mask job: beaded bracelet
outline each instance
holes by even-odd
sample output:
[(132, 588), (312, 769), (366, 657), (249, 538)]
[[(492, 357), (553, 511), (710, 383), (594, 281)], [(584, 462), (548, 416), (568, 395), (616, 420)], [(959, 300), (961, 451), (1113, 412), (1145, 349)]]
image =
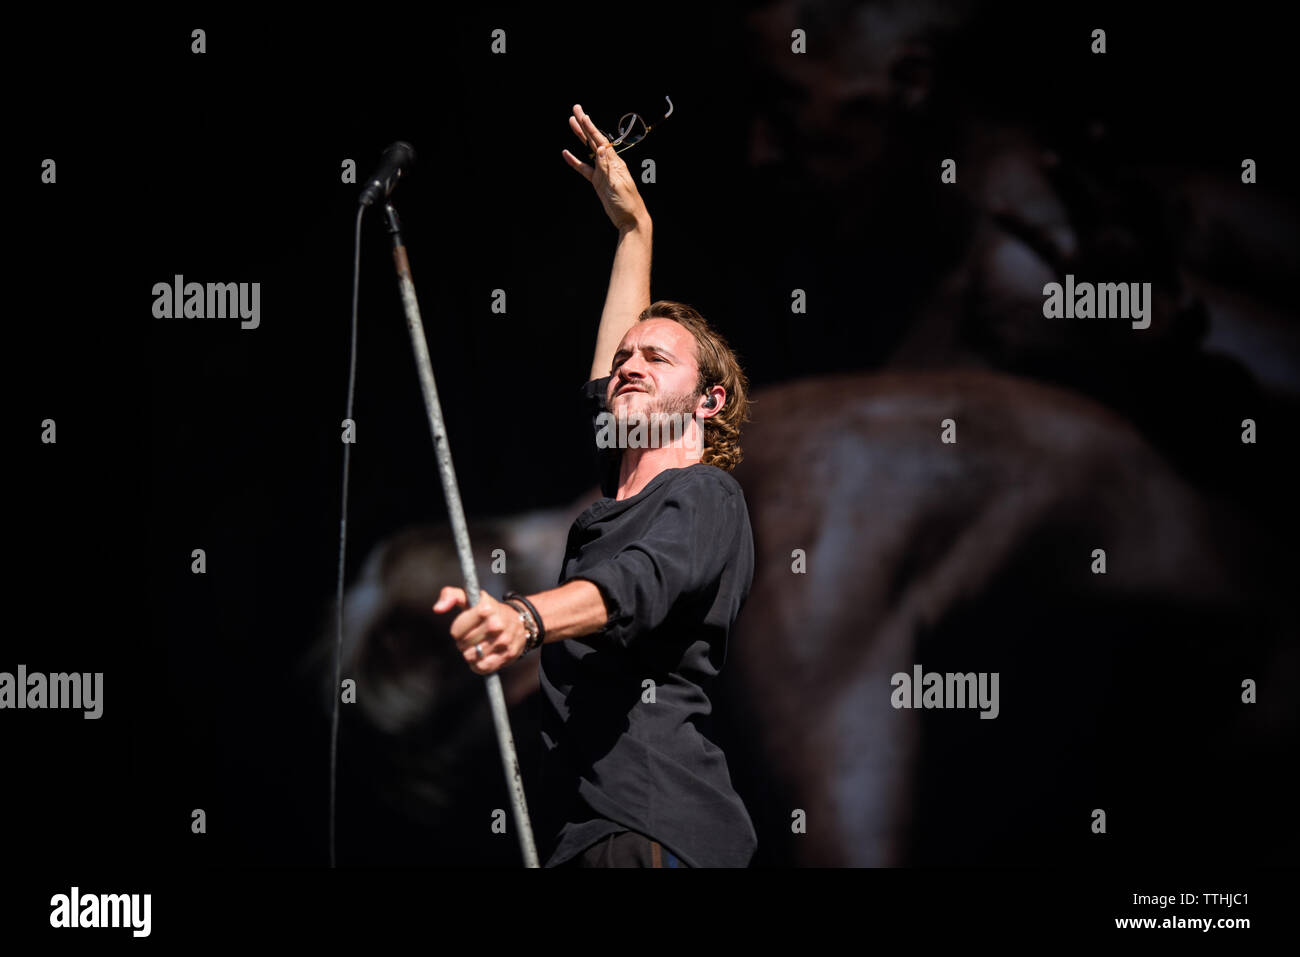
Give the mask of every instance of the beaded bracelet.
[[(513, 607), (517, 607), (514, 602), (520, 603), (524, 608), (520, 609), (521, 613), (531, 619), (536, 628), (536, 635), (531, 634), (533, 629), (529, 628), (530, 636), (524, 648), (524, 654), (544, 643), (545, 637), (545, 627), (540, 615), (535, 607), (523, 594), (511, 591), (504, 596), (505, 601), (511, 603)], [(525, 623), (527, 628), (528, 622), (526, 618)]]

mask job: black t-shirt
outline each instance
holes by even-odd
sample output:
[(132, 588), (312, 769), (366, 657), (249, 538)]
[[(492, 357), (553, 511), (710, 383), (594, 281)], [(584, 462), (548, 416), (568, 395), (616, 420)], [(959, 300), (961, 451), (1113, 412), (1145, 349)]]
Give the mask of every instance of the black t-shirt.
[[(725, 660), (729, 634), (752, 585), (755, 553), (744, 492), (729, 473), (708, 464), (659, 472), (638, 494), (618, 502), (607, 471), (601, 476), (604, 497), (588, 508), (571, 526), (559, 584), (580, 578), (593, 582), (603, 594), (610, 617), (598, 633), (543, 645), (540, 663), (544, 755), (539, 825), (546, 867), (561, 864), (609, 833), (627, 828), (657, 840), (691, 867), (747, 866), (758, 844), (750, 817), (732, 784), (725, 756), (711, 739), (709, 691)], [(602, 409), (606, 378), (585, 385), (584, 403), (593, 420)]]

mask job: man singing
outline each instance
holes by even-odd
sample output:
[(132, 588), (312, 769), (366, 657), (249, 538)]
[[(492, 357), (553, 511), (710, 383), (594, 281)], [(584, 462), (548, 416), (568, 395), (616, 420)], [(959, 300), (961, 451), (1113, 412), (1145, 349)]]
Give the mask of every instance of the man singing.
[(725, 661), (728, 638), (752, 584), (755, 548), (742, 488), (729, 473), (740, 462), (739, 431), (747, 416), (747, 378), (726, 342), (689, 305), (650, 301), (651, 220), (628, 168), (579, 105), (568, 122), (594, 155), (590, 165), (563, 151), (565, 161), (592, 184), (619, 237), (589, 380), (582, 393), (596, 430), (602, 495), (571, 526), (558, 588), (527, 596), (510, 594), (500, 603), (485, 593), (469, 608), (462, 588), (443, 588), (434, 612), (463, 609), (452, 622), (450, 633), (473, 672), (489, 675), (539, 645), (544, 755), (537, 833), (545, 866), (746, 867), (758, 843), (748, 812), (732, 786), (725, 756), (711, 738), (709, 692)]

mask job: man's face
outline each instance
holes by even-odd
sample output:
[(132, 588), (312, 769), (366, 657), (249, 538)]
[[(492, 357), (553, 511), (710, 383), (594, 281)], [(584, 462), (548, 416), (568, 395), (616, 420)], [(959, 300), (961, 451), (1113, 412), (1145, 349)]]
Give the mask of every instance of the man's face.
[(613, 360), (611, 376), (606, 395), (606, 406), (616, 419), (630, 418), (634, 423), (639, 416), (660, 413), (688, 415), (694, 412), (702, 397), (697, 391), (698, 375), (694, 337), (685, 327), (670, 319), (649, 319), (636, 324), (623, 338)]

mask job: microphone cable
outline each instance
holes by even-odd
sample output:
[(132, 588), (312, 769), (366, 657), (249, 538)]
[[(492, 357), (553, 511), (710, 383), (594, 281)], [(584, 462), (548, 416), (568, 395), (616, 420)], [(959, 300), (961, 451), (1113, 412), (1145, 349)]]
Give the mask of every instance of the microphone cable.
[[(343, 643), (343, 613), (349, 470), (351, 442), (345, 442), (343, 459), (341, 509), (336, 605), (336, 642), (334, 660), (333, 702), (330, 741), (329, 834), (329, 866), (333, 870), (336, 866), (337, 761), (341, 700), (341, 663)], [(348, 388), (345, 419), (351, 421), (353, 417), (356, 371), (361, 225), (367, 205), (359, 205), (355, 227), (351, 335)]]

